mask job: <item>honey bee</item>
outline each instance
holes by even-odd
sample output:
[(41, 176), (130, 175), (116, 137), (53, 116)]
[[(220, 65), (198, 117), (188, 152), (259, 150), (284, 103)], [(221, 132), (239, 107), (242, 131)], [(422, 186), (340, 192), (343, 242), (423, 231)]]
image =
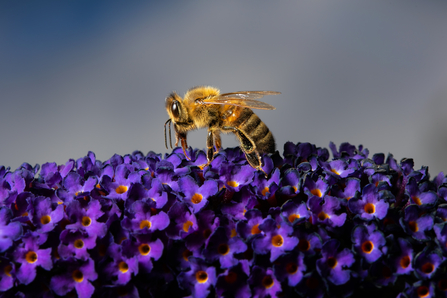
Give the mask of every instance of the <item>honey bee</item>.
[(275, 149), (275, 141), (272, 133), (269, 129), (251, 109), (275, 110), (275, 107), (260, 101), (256, 100), (266, 95), (277, 95), (281, 92), (269, 91), (244, 91), (221, 94), (219, 89), (209, 86), (200, 86), (189, 89), (183, 98), (173, 91), (166, 99), (166, 107), (169, 118), (164, 125), (165, 145), (168, 150), (165, 125), (169, 124), (169, 131), (170, 145), (172, 149), (171, 134), (171, 121), (174, 125), (176, 142), (175, 147), (180, 142), (185, 156), (190, 159), (186, 152), (187, 146), (187, 131), (208, 127), (208, 132), (206, 141), (208, 165), (213, 160), (214, 156), (222, 147), (220, 133), (234, 133), (240, 142), (240, 147), (245, 154), (247, 160), (252, 167), (262, 171), (261, 153), (273, 153)]

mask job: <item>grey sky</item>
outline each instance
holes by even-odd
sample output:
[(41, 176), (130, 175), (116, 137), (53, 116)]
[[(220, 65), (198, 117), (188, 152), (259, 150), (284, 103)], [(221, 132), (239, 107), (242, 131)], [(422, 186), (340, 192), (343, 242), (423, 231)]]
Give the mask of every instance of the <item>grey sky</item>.
[[(329, 142), (363, 144), (372, 153), (391, 153), (398, 159), (405, 157), (415, 158), (416, 166), (429, 165), (432, 176), (447, 168), (447, 31), (447, 2), (443, 1), (352, 1), (207, 1), (154, 2), (150, 1), (121, 2), (117, 1), (54, 1), (30, 2), (5, 1), (0, 7), (0, 164), (16, 169), (23, 161), (32, 164), (50, 162), (64, 163), (70, 158), (81, 158), (91, 149), (101, 161), (110, 158), (114, 153), (125, 154), (135, 150), (165, 153), (163, 127), (167, 117), (163, 99), (173, 90), (181, 94), (194, 85), (213, 85), (225, 92), (244, 90), (271, 90), (283, 92), (280, 96), (265, 97), (265, 101), (277, 107), (276, 111), (259, 111), (259, 115), (274, 133), (280, 153), (286, 141), (314, 143), (319, 146), (328, 147)], [(194, 147), (204, 148), (206, 132), (202, 130), (188, 134), (188, 144)], [(233, 136), (223, 136), (223, 147), (236, 146), (237, 142)]]

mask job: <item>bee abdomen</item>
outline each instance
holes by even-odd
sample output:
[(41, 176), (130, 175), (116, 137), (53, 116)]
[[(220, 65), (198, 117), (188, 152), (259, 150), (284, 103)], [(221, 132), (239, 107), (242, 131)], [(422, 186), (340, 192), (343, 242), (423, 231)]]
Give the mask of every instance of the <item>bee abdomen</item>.
[(272, 134), (269, 129), (254, 112), (250, 110), (251, 113), (247, 113), (248, 119), (242, 123), (240, 129), (244, 131), (255, 144), (256, 146), (256, 150), (261, 153), (273, 153), (275, 150), (275, 142)]

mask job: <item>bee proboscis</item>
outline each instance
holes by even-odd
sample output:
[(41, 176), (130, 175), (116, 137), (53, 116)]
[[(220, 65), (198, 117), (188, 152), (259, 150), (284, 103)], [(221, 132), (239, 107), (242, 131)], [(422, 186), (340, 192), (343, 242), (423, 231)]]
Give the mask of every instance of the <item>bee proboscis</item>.
[(183, 98), (173, 91), (166, 99), (166, 107), (169, 118), (165, 124), (165, 145), (167, 149), (166, 125), (169, 124), (169, 131), (170, 145), (172, 149), (171, 134), (171, 121), (174, 125), (176, 142), (175, 147), (180, 142), (185, 156), (189, 159), (186, 150), (188, 146), (186, 138), (188, 131), (208, 127), (208, 132), (206, 141), (208, 165), (212, 160), (214, 156), (222, 147), (220, 133), (234, 133), (240, 142), (240, 146), (251, 166), (262, 171), (261, 153), (273, 153), (275, 149), (275, 141), (272, 133), (268, 128), (251, 109), (275, 110), (272, 105), (256, 100), (266, 95), (277, 95), (281, 92), (269, 91), (243, 91), (221, 94), (219, 89), (208, 86), (200, 86), (189, 89)]

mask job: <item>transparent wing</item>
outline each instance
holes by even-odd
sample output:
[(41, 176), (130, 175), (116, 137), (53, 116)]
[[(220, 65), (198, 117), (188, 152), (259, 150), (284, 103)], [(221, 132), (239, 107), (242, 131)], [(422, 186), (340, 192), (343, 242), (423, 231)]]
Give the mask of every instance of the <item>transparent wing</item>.
[(266, 95), (274, 95), (281, 94), (280, 92), (272, 91), (238, 91), (240, 92), (227, 93), (221, 94), (218, 96), (202, 100), (204, 104), (212, 104), (231, 105), (245, 107), (254, 109), (275, 110), (275, 107), (266, 103), (256, 100), (265, 96)]

